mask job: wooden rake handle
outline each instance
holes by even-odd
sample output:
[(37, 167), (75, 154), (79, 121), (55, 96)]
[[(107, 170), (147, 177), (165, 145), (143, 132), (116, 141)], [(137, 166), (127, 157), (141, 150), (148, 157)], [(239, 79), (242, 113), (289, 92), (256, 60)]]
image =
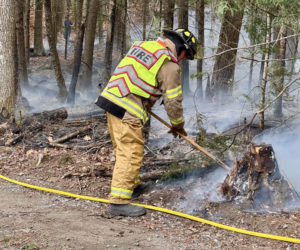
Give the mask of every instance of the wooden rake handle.
[[(199, 150), (205, 154), (216, 162), (221, 166), (227, 170), (230, 170), (231, 168), (223, 162), (210, 153), (202, 147), (188, 137), (176, 131), (177, 134), (191, 144)], [(149, 111), (150, 115), (152, 116), (169, 128), (172, 129), (172, 126), (169, 124), (164, 120), (160, 117), (151, 111)]]

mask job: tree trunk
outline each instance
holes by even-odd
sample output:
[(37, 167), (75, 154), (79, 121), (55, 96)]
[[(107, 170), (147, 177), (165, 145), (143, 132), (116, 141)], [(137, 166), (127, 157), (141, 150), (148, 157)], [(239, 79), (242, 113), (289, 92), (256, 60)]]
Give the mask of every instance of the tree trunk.
[(24, 24), (23, 20), (24, 14), (25, 2), (22, 0), (17, 0), (16, 2), (15, 11), (16, 31), (17, 47), (18, 63), (19, 77), (19, 81), (21, 85), (27, 87), (28, 85), (28, 80), (27, 63), (25, 53), (25, 47)]
[[(291, 81), (294, 73), (295, 68), (295, 64), (297, 60), (296, 57), (297, 57), (297, 53), (299, 40), (298, 36), (296, 36), (287, 39), (286, 52), (286, 58), (294, 58), (293, 60), (289, 61), (286, 62), (286, 68), (289, 72), (290, 75), (289, 80), (290, 81)], [(287, 27), (287, 36), (296, 34), (295, 33), (295, 30), (294, 30), (289, 27)]]
[[(281, 61), (274, 63), (276, 64), (275, 69), (275, 78), (276, 83), (275, 90), (275, 95), (276, 97), (278, 93), (282, 91), (284, 84), (284, 79), (286, 71), (285, 64), (286, 45), (287, 41), (286, 39), (281, 39), (283, 40), (280, 40), (275, 52), (275, 58), (280, 60)], [(282, 110), (282, 94), (277, 100), (275, 103), (274, 110), (274, 115), (275, 117), (280, 119), (283, 115)], [(286, 27), (283, 23), (280, 30), (279, 38), (283, 38), (287, 35), (287, 31)]]
[(116, 8), (117, 0), (113, 0), (112, 2), (109, 25), (108, 24), (107, 35), (106, 46), (104, 60), (105, 70), (104, 74), (103, 83), (102, 84), (100, 82), (101, 88), (105, 86), (103, 84), (106, 84), (109, 80), (111, 75), (112, 65), (112, 57), (114, 38), (114, 33), (116, 14)]
[(167, 29), (173, 29), (174, 21), (174, 16), (175, 4), (175, 0), (167, 0), (166, 2), (165, 0), (164, 22), (164, 28)]
[(147, 40), (146, 39), (146, 33), (147, 17), (149, 5), (149, 2), (147, 1), (145, 1), (143, 5), (143, 41)]
[(71, 81), (67, 98), (67, 103), (70, 105), (74, 105), (75, 101), (76, 85), (77, 85), (78, 77), (80, 69), (83, 46), (84, 32), (85, 27), (83, 23), (82, 25), (82, 27), (79, 31), (77, 35), (75, 47), (74, 54), (73, 72)]
[[(265, 105), (267, 78), (268, 73), (269, 57), (270, 53), (269, 51), (270, 47), (271, 33), (271, 18), (269, 14), (268, 13), (267, 22), (267, 31), (266, 40), (267, 46), (266, 44), (267, 50), (264, 56), (265, 60), (263, 73), (261, 87), (261, 94), (260, 105), (260, 109), (262, 109), (266, 106)], [(260, 113), (259, 122), (259, 126), (261, 130), (264, 130), (264, 112), (262, 112)]]
[(85, 38), (84, 45), (84, 49), (82, 57), (82, 73), (81, 77), (78, 88), (79, 87), (81, 91), (86, 91), (91, 90), (92, 84), (92, 79), (93, 61), (94, 45), (96, 30), (97, 18), (99, 7), (99, 0), (91, 0), (90, 3), (87, 17), (86, 26)]
[(71, 81), (67, 98), (67, 103), (71, 105), (75, 104), (75, 94), (76, 86), (80, 69), (82, 52), (83, 47), (84, 29), (84, 24), (82, 22), (82, 18), (83, 0), (79, 0), (77, 14), (76, 18), (78, 23), (82, 23), (81, 25), (82, 25), (80, 30), (78, 30), (76, 38), (74, 53), (73, 70), (72, 78)]
[(68, 50), (67, 51), (69, 37), (71, 29), (70, 24), (70, 20), (69, 18), (70, 14), (71, 2), (70, 0), (66, 0), (67, 6), (67, 10), (65, 20), (65, 51), (64, 58), (67, 59), (67, 52)]
[[(179, 10), (178, 17), (178, 28), (184, 29), (188, 29), (188, 19), (189, 1), (187, 0), (179, 0), (178, 6)], [(189, 62), (188, 60), (184, 60), (181, 64), (182, 71), (181, 80), (183, 87), (183, 95), (186, 96), (191, 95), (191, 92), (189, 86)]]
[(124, 57), (126, 54), (128, 49), (127, 40), (127, 33), (130, 29), (128, 31), (127, 26), (128, 13), (127, 15), (128, 1), (126, 0), (124, 0), (124, 21), (122, 23), (123, 29), (122, 40), (121, 53), (121, 57)]
[(52, 23), (53, 37), (55, 41), (55, 44), (57, 44), (57, 35), (58, 31), (57, 20), (58, 19), (57, 16), (58, 7), (57, 4), (58, 6), (58, 1), (56, 0), (50, 0), (51, 2), (51, 15)]
[(123, 35), (124, 14), (124, 0), (119, 0), (117, 1), (116, 14), (116, 19), (115, 26), (116, 24), (115, 31), (115, 50), (120, 51), (121, 51)]
[[(250, 69), (248, 83), (248, 92), (250, 93), (252, 86), (253, 73), (254, 61), (254, 49), (249, 50), (251, 51), (251, 56)], [(253, 45), (252, 41), (251, 44), (252, 45)]]
[(42, 23), (43, 19), (43, 0), (36, 0), (35, 12), (34, 31), (34, 55), (37, 56), (44, 56), (45, 54), (45, 52), (43, 44), (43, 27)]
[(14, 9), (15, 1), (7, 0), (2, 0), (1, 4), (0, 13), (0, 34), (1, 32), (0, 41), (0, 74), (1, 78), (0, 87), (0, 117), (8, 118), (13, 115), (15, 107), (16, 101), (16, 81), (17, 83), (16, 74), (17, 71), (15, 61), (15, 36), (14, 15), (15, 17)]
[[(218, 103), (224, 102), (231, 94), (232, 88), (232, 84), (234, 80), (235, 62), (236, 58), (237, 50), (233, 50), (226, 53), (224, 53), (216, 57), (213, 74), (212, 81), (212, 85), (214, 88), (214, 92), (215, 98)], [(239, 35), (242, 23), (243, 15), (244, 11), (243, 6), (237, 6), (233, 0), (229, 0), (229, 5), (230, 9), (225, 12), (221, 28), (218, 45), (217, 54), (229, 49), (238, 47)], [(240, 9), (233, 12), (231, 11), (238, 8)]]
[(54, 26), (52, 22), (51, 7), (51, 0), (45, 0), (44, 7), (45, 5), (46, 26), (48, 40), (53, 67), (54, 67), (55, 75), (57, 83), (59, 89), (57, 99), (62, 102), (64, 102), (67, 94), (67, 91), (64, 78), (62, 74), (60, 62), (57, 51), (56, 46), (56, 42), (55, 33), (53, 28)]
[(25, 35), (24, 33), (25, 45), (25, 53), (26, 61), (29, 65), (30, 53), (30, 23), (30, 0), (25, 0), (24, 16), (23, 21), (24, 19), (24, 29)]
[(127, 50), (127, 0), (118, 0), (117, 3), (115, 29), (115, 42), (116, 46), (115, 50), (120, 51), (120, 56), (121, 58), (126, 54)]
[(105, 17), (104, 16), (105, 7), (103, 2), (101, 2), (99, 7), (99, 11), (100, 15), (98, 17), (98, 34), (99, 44), (103, 43), (102, 42), (104, 30), (103, 26)]
[[(248, 83), (248, 93), (252, 92), (251, 91), (252, 85), (253, 73), (254, 61), (255, 51), (255, 47), (254, 47), (249, 50), (249, 51), (251, 58), (250, 65), (250, 69)], [(255, 15), (257, 11), (257, 8), (250, 8), (249, 21), (251, 26), (254, 27), (255, 27), (255, 22), (254, 24), (255, 18), (254, 14)], [(250, 44), (252, 47), (255, 43), (255, 35), (250, 32), (249, 38), (250, 40)]]
[(197, 73), (202, 73), (197, 78), (197, 95), (200, 99), (201, 101), (203, 98), (203, 79), (202, 75), (203, 69), (203, 59), (202, 59), (204, 55), (204, 23), (205, 13), (204, 15), (205, 5), (204, 0), (198, 0), (196, 4), (196, 18), (198, 29), (198, 50), (200, 54), (201, 58), (197, 60)]
[[(68, 4), (70, 5), (69, 7), (69, 11), (70, 13), (71, 4), (70, 0), (60, 0), (56, 0), (55, 5), (55, 14), (54, 19), (55, 17), (56, 31), (57, 33), (61, 31), (62, 31), (63, 25), (64, 13), (65, 15), (66, 9), (66, 5), (68, 9)], [(69, 3), (67, 2), (69, 1)]]
[(163, 1), (161, 0), (159, 0), (159, 32), (161, 32), (162, 25), (163, 13)]

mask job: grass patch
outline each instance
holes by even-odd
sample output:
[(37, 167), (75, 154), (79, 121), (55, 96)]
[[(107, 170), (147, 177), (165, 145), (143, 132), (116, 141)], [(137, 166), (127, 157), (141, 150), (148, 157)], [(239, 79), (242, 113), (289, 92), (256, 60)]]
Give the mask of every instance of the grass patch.
[(11, 240), (10, 239), (8, 236), (3, 236), (2, 242), (7, 243)]
[(37, 250), (40, 248), (34, 243), (29, 243), (25, 245), (24, 245), (22, 249), (30, 249)]

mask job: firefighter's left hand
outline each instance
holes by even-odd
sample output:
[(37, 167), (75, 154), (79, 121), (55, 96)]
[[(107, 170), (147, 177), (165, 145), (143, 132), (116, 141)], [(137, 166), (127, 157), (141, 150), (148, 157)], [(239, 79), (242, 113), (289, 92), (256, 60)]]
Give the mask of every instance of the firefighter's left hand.
[(178, 136), (182, 135), (187, 136), (187, 133), (183, 127), (179, 128), (174, 126), (172, 126), (172, 128), (167, 132), (173, 134), (174, 138), (176, 138)]

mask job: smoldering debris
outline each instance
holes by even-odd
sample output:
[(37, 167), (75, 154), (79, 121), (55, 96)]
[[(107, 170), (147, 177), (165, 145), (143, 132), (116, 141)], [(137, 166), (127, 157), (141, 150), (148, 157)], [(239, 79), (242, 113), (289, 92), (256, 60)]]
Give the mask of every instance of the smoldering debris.
[(265, 212), (283, 209), (288, 205), (299, 200), (299, 196), (293, 187), (281, 173), (276, 160), (274, 151), (271, 145), (261, 144), (258, 145), (250, 144), (249, 149), (244, 154), (244, 155), (240, 161), (236, 160), (233, 167), (226, 177), (220, 188), (221, 194), (229, 201), (233, 201), (242, 205), (243, 208), (249, 210), (253, 209), (257, 211), (265, 211)]

